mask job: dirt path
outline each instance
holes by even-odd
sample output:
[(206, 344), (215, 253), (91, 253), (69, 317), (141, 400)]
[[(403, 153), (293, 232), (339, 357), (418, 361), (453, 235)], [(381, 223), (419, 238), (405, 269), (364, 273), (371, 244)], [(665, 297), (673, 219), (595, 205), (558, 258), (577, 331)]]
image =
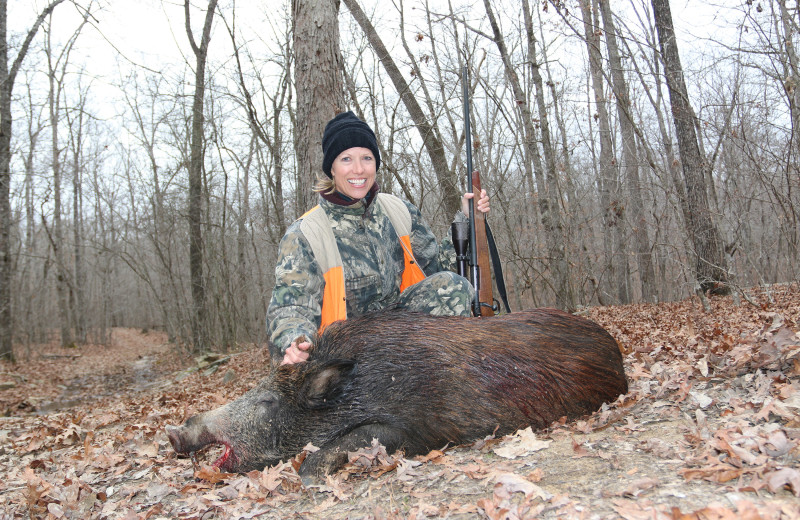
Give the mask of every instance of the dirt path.
[[(187, 370), (195, 361), (180, 358), (160, 335), (133, 330), (116, 331), (112, 347), (85, 347), (77, 358), (36, 358), (23, 367), (0, 366), (0, 381), (16, 381), (15, 387), (0, 392), (0, 403), (7, 416), (0, 419), (0, 518), (470, 518), (780, 519), (800, 518), (800, 290), (791, 287), (765, 295), (753, 295), (761, 307), (733, 305), (730, 299), (715, 299), (712, 314), (703, 313), (697, 301), (592, 309), (591, 318), (605, 326), (623, 346), (630, 390), (622, 399), (589, 417), (536, 433), (489, 440), (412, 460), (387, 454), (377, 445), (353, 454), (354, 464), (323, 482), (303, 487), (290, 462), (245, 475), (222, 475), (203, 465), (196, 472), (189, 460), (175, 457), (162, 428), (239, 396), (263, 376), (269, 365), (266, 349), (248, 349), (231, 356), (219, 371)], [(41, 354), (63, 352), (42, 347)]]
[(79, 407), (83, 405), (90, 406), (94, 400), (106, 398), (124, 398), (134, 392), (140, 392), (155, 384), (162, 373), (174, 368), (168, 365), (175, 364), (174, 347), (167, 343), (165, 334), (153, 332), (145, 333), (137, 329), (115, 328), (112, 332), (109, 345), (91, 345), (75, 349), (66, 349), (52, 345), (42, 345), (35, 349), (32, 359), (21, 361), (19, 366), (0, 365), (0, 381), (13, 382), (13, 386), (0, 393), (0, 405), (7, 415), (15, 415), (15, 411), (26, 413), (49, 414)]

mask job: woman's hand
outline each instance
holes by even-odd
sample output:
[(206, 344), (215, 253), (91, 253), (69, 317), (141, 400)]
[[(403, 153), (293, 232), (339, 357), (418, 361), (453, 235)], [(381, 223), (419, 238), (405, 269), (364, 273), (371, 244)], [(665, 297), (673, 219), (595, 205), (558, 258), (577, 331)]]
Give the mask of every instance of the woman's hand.
[[(489, 198), (486, 190), (482, 189), (475, 208), (485, 214), (488, 214), (490, 207), (489, 202)], [(470, 192), (467, 192), (462, 197), (462, 211), (468, 218), (469, 214), (469, 199), (473, 198), (475, 194)]]
[(292, 364), (304, 362), (308, 359), (309, 355), (308, 349), (311, 347), (311, 343), (306, 340), (305, 337), (301, 337), (294, 340), (286, 351), (283, 359), (280, 365), (288, 364)]

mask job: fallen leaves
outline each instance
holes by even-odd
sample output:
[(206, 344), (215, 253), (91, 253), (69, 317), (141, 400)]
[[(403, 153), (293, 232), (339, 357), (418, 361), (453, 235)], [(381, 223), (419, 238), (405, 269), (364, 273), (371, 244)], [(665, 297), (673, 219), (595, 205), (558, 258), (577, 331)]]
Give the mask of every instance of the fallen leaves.
[[(534, 516), (543, 510), (547, 503), (553, 498), (552, 494), (544, 490), (537, 485), (520, 476), (513, 473), (503, 473), (496, 476), (492, 497), (479, 500), (477, 506), (484, 511), (487, 517), (494, 520), (504, 520), (519, 519)], [(523, 496), (520, 500), (514, 502), (514, 496), (517, 492)]]
[(344, 470), (352, 474), (359, 474), (368, 473), (373, 477), (378, 477), (389, 471), (396, 469), (402, 457), (393, 457), (387, 453), (385, 447), (381, 445), (377, 439), (373, 439), (370, 447), (353, 452), (348, 453), (349, 464)]
[[(623, 350), (630, 391), (591, 416), (574, 421), (560, 421), (545, 432), (523, 430), (507, 437), (490, 436), (470, 446), (441, 448), (409, 460), (401, 453), (390, 454), (377, 442), (351, 453), (345, 470), (307, 486), (297, 474), (303, 456), (246, 474), (228, 474), (202, 464), (195, 473), (190, 460), (175, 456), (162, 428), (238, 396), (261, 378), (268, 364), (266, 349), (254, 349), (224, 357), (226, 370), (182, 372), (173, 347), (163, 345), (163, 336), (128, 329), (118, 336), (128, 343), (82, 349), (78, 358), (37, 358), (16, 368), (0, 364), (1, 381), (13, 381), (16, 385), (0, 392), (0, 405), (11, 417), (0, 419), (0, 501), (10, 517), (61, 518), (256, 518), (315, 517), (430, 518), (460, 515), (496, 519), (526, 518), (723, 519), (775, 519), (800, 517), (800, 380), (800, 288), (772, 289), (773, 302), (760, 307), (734, 307), (729, 299), (711, 298), (713, 313), (705, 314), (693, 300), (589, 309), (591, 317), (612, 332)], [(135, 383), (140, 354), (153, 357), (147, 385)], [(62, 397), (66, 400), (41, 417), (31, 413)], [(41, 353), (58, 354), (58, 348), (47, 348)]]

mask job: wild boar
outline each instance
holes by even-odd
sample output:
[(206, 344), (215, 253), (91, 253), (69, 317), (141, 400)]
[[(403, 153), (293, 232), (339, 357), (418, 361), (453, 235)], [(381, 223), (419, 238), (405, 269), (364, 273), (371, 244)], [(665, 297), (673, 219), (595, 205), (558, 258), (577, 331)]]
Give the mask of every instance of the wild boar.
[(333, 324), (316, 338), (308, 362), (274, 367), (269, 375), (245, 395), (219, 408), (189, 418), (182, 427), (167, 426), (167, 434), (176, 452), (191, 453), (210, 444), (223, 444), (226, 450), (214, 464), (224, 471), (241, 472), (262, 468), (292, 457), (310, 443), (321, 449), (307, 456), (299, 470), (300, 476), (321, 475), (338, 470), (347, 460), (347, 453), (369, 445), (376, 437), (390, 453), (401, 448), (409, 456), (480, 439), (492, 433), (503, 435), (524, 427), (543, 428), (562, 417), (574, 418), (590, 413), (628, 391), (619, 345), (603, 328), (589, 320), (553, 309), (537, 309), (488, 318), (438, 317), (399, 310), (382, 311)]

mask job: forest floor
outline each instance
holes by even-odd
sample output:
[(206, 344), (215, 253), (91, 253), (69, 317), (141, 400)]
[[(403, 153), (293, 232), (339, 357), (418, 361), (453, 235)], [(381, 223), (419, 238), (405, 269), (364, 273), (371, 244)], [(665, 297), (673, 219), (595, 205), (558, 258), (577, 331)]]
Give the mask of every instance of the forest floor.
[(166, 424), (178, 424), (194, 413), (213, 408), (246, 392), (270, 369), (267, 349), (254, 347), (199, 361), (184, 356), (159, 333), (115, 328), (110, 345), (64, 349), (49, 345), (33, 346), (30, 359), (0, 368), (0, 518), (197, 518), (359, 518), (382, 519), (408, 518), (755, 519), (800, 518), (800, 287), (796, 284), (751, 291), (748, 301), (736, 305), (730, 296), (710, 299), (711, 311), (705, 313), (697, 297), (678, 302), (591, 308), (586, 314), (610, 331), (623, 349), (630, 392), (591, 416), (533, 433), (526, 431), (409, 459), (373, 446), (351, 455), (351, 465), (318, 485), (304, 486), (295, 474), (296, 460), (246, 474), (222, 474), (203, 464), (213, 460), (213, 454), (203, 454), (196, 469), (190, 459), (176, 457), (163, 430)]

